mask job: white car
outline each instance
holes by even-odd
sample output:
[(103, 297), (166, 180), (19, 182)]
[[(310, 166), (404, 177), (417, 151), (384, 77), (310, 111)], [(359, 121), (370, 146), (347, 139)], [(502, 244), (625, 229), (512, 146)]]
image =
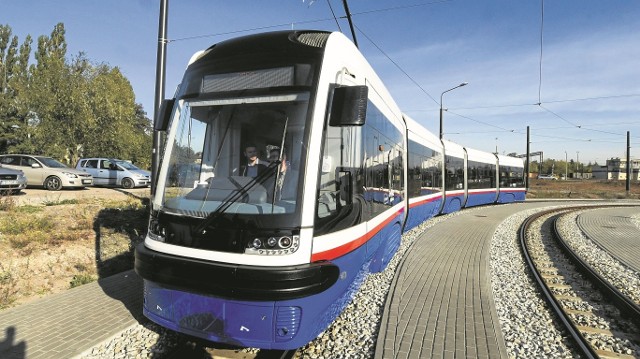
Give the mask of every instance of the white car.
[(3, 167), (23, 171), (27, 179), (27, 186), (43, 186), (45, 189), (55, 191), (65, 188), (82, 188), (93, 185), (93, 179), (90, 174), (68, 167), (50, 157), (20, 154), (12, 154), (8, 155), (0, 155), (0, 163)]
[(556, 180), (558, 179), (554, 176), (550, 175), (540, 175), (539, 174), (538, 179), (547, 180)]

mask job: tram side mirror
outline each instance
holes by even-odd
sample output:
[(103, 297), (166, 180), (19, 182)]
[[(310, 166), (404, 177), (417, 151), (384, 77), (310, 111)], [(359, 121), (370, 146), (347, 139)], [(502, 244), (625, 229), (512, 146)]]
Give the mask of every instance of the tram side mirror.
[(168, 123), (169, 123), (175, 102), (175, 98), (171, 99), (165, 99), (163, 100), (155, 120), (154, 125), (154, 129), (157, 131), (166, 131), (168, 127)]
[(330, 119), (330, 126), (338, 127), (345, 126), (361, 126), (365, 124), (367, 106), (368, 90), (368, 86), (346, 86), (342, 87), (338, 87), (334, 89)]

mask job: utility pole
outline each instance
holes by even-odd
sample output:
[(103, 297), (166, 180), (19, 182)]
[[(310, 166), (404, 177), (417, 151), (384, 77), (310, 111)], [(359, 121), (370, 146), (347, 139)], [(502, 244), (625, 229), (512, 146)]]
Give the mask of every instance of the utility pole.
[[(158, 119), (160, 107), (164, 98), (165, 88), (166, 60), (166, 55), (167, 41), (166, 37), (168, 18), (168, 0), (160, 0), (160, 6), (157, 53), (156, 74), (155, 99), (154, 104), (154, 124)], [(160, 157), (159, 148), (161, 140), (161, 135), (159, 131), (155, 130), (155, 125), (154, 128), (152, 153), (151, 196), (155, 194)]]
[[(530, 167), (529, 169), (530, 163), (530, 128), (531, 127), (527, 126), (527, 137), (526, 150), (525, 171), (525, 189), (528, 193), (529, 187), (529, 179)], [(540, 173), (542, 165), (542, 163), (540, 163), (540, 168), (537, 173)]]
[(627, 162), (626, 175), (626, 193), (628, 197), (630, 194), (630, 184), (632, 173), (632, 167), (630, 155), (630, 131), (627, 131), (627, 141), (626, 158)]

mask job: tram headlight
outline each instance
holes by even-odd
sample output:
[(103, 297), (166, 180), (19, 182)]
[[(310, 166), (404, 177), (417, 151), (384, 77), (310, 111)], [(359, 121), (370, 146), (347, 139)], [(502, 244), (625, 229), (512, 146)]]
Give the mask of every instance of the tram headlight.
[(285, 249), (290, 247), (292, 243), (292, 239), (291, 238), (287, 236), (284, 236), (280, 238), (278, 242), (281, 248)]
[(244, 254), (264, 255), (270, 256), (275, 255), (285, 255), (294, 253), (298, 250), (300, 241), (298, 235), (285, 235), (283, 236), (255, 237), (246, 244)]
[(167, 233), (166, 228), (157, 221), (157, 219), (150, 219), (149, 224), (148, 230), (148, 234), (151, 239), (156, 240), (161, 242), (165, 242), (165, 240)]

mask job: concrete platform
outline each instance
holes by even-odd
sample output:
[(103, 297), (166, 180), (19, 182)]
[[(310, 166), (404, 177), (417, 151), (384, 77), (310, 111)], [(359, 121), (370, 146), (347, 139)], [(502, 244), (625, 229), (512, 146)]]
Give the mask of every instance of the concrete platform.
[(144, 319), (142, 315), (142, 280), (131, 270), (60, 293), (48, 296), (20, 306), (0, 311), (0, 359), (33, 359), (72, 358), (79, 355), (89, 348), (101, 343), (109, 338)]
[(631, 215), (640, 216), (640, 207), (618, 207), (616, 208), (610, 208), (598, 209), (584, 212), (577, 217), (577, 223), (579, 227), (585, 235), (614, 257), (627, 266), (635, 271), (640, 272), (640, 228), (632, 221)]

